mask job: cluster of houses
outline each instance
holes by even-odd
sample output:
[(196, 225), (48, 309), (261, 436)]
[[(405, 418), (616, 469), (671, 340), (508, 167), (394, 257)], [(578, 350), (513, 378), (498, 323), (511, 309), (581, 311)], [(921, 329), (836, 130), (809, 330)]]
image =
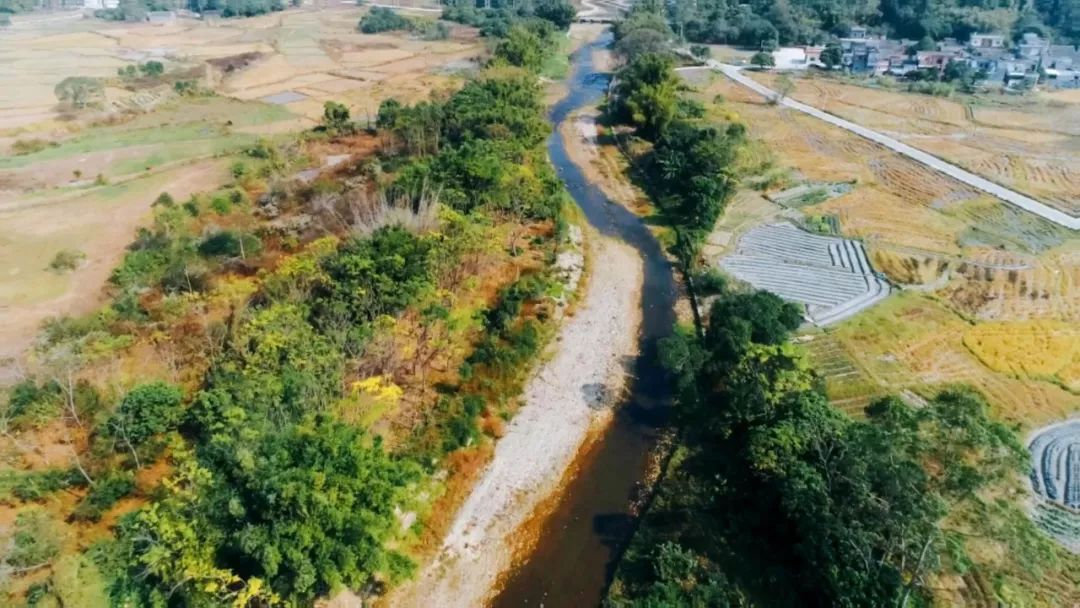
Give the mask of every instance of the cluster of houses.
[[(910, 51), (919, 44), (912, 40), (899, 40), (870, 35), (864, 27), (852, 27), (848, 36), (839, 40), (842, 53), (841, 66), (854, 74), (905, 76), (917, 70), (942, 70), (953, 61), (966, 62), (978, 74), (983, 86), (1002, 86), (1008, 88), (1031, 88), (1035, 86), (1066, 88), (1080, 88), (1080, 50), (1070, 45), (1055, 45), (1035, 33), (1026, 33), (1016, 42), (1000, 34), (974, 33), (965, 44), (949, 37), (937, 43), (935, 49)], [(824, 47), (802, 47), (787, 67), (797, 69), (812, 65), (823, 66), (820, 59)]]

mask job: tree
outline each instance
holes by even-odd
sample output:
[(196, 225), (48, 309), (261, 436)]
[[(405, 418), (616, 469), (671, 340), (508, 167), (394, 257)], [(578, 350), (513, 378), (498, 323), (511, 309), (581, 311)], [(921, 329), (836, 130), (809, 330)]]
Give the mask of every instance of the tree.
[(640, 28), (631, 31), (619, 39), (614, 46), (614, 50), (624, 61), (629, 62), (640, 56), (648, 54), (669, 54), (669, 47), (667, 37), (662, 33), (654, 29)]
[(511, 27), (507, 34), (497, 45), (494, 52), (495, 59), (516, 67), (520, 67), (533, 72), (539, 72), (545, 60), (548, 44), (538, 34), (529, 28), (520, 25), (516, 25)]
[(564, 0), (543, 0), (536, 5), (534, 9), (536, 17), (552, 22), (559, 30), (564, 30), (568, 29), (576, 17), (577, 10), (571, 3)]
[(343, 104), (332, 101), (327, 101), (324, 105), (324, 110), (322, 122), (322, 126), (329, 132), (335, 134), (353, 132), (354, 126), (351, 121), (351, 117), (349, 109)]
[(287, 601), (307, 602), (340, 586), (359, 590), (379, 572), (392, 581), (399, 580), (413, 568), (408, 559), (385, 546), (388, 540), (400, 533), (400, 525), (393, 511), (405, 500), (404, 488), (418, 478), (417, 466), (393, 459), (384, 452), (376, 439), (374, 445), (352, 426), (322, 418), (309, 420), (282, 433), (270, 435), (251, 448), (251, 453), (237, 454), (226, 463), (230, 484), (209, 489), (206, 507), (213, 526), (223, 532), (221, 551), (237, 568), (252, 569), (253, 576), (267, 581), (275, 593)]
[(641, 130), (643, 136), (654, 139), (660, 137), (675, 118), (680, 84), (674, 73), (674, 63), (668, 56), (650, 53), (637, 57), (619, 72), (613, 109), (619, 119), (635, 125)]
[(362, 33), (369, 34), (410, 29), (411, 23), (408, 19), (389, 8), (376, 6), (371, 8), (360, 20), (357, 27)]
[[(646, 537), (653, 545), (628, 548), (629, 572), (639, 572), (645, 560), (657, 571), (695, 564), (703, 581), (709, 571), (722, 565), (732, 588), (769, 605), (840, 606), (906, 606), (928, 602), (931, 575), (968, 560), (965, 543), (972, 521), (986, 516), (986, 495), (1012, 494), (1029, 457), (1011, 429), (991, 419), (985, 401), (971, 389), (949, 388), (930, 398), (924, 407), (915, 408), (894, 397), (878, 400), (866, 409), (866, 418), (852, 419), (830, 405), (800, 350), (786, 339), (799, 322), (799, 311), (768, 293), (723, 293), (710, 311), (708, 327), (700, 340), (686, 335), (663, 343), (662, 360), (679, 378), (680, 460), (657, 501), (666, 511), (644, 517), (660, 522)], [(661, 584), (668, 576), (657, 574), (646, 585), (629, 580), (622, 590), (636, 600), (675, 590)], [(687, 561), (682, 547), (693, 547), (702, 553)], [(710, 605), (738, 605), (738, 597)], [(1021, 515), (1013, 521), (1029, 527), (1031, 522)], [(1022, 531), (1003, 534), (1012, 538), (1029, 534)], [(680, 591), (696, 588), (689, 580)]]
[(395, 582), (413, 568), (407, 558), (387, 547), (387, 542), (401, 532), (394, 510), (406, 500), (405, 488), (419, 478), (418, 466), (389, 457), (378, 444), (350, 425), (316, 416), (284, 430), (265, 434), (240, 433), (215, 439), (206, 451), (206, 462), (200, 463), (184, 451), (173, 456), (179, 461), (176, 474), (165, 482), (164, 497), (121, 521), (119, 532), (120, 552), (129, 569), (116, 586), (114, 595), (135, 605), (159, 605), (170, 596), (177, 605), (200, 606), (305, 605), (339, 587), (361, 590), (378, 573)]
[(822, 51), (820, 57), (820, 61), (824, 64), (827, 69), (832, 69), (842, 64), (843, 58), (843, 52), (840, 45), (836, 43), (828, 43)]
[(133, 457), (137, 468), (141, 466), (138, 451), (151, 437), (173, 430), (178, 426), (182, 412), (181, 406), (182, 392), (176, 387), (160, 381), (137, 386), (129, 391), (107, 423), (107, 429), (110, 434), (123, 444)]
[(144, 74), (142, 75), (152, 78), (160, 77), (164, 72), (164, 66), (161, 61), (152, 60), (139, 65), (139, 70)]
[(762, 70), (774, 67), (775, 61), (771, 52), (759, 51), (752, 56), (750, 60), (750, 64)]
[(60, 102), (76, 109), (81, 109), (98, 104), (104, 99), (104, 90), (101, 84), (97, 79), (84, 77), (67, 77), (55, 86), (54, 91), (55, 95)]
[(163, 497), (121, 520), (117, 530), (118, 542), (117, 553), (125, 569), (114, 583), (111, 594), (116, 605), (165, 606), (173, 599), (185, 599), (184, 606), (229, 606), (233, 608), (246, 608), (252, 605), (270, 605), (279, 601), (259, 578), (252, 576), (245, 579), (216, 563), (215, 554), (223, 540), (223, 532), (207, 521), (203, 502), (216, 479), (211, 472), (194, 461), (189, 452), (176, 453), (179, 464), (173, 476), (163, 482)]

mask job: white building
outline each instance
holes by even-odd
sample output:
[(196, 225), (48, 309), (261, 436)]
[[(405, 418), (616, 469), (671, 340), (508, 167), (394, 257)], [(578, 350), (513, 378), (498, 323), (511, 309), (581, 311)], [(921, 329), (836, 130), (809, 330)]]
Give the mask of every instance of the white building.
[(973, 48), (1003, 48), (1005, 45), (1005, 36), (998, 34), (978, 33), (974, 33), (970, 35), (969, 46)]
[(84, 8), (93, 10), (110, 9), (118, 7), (119, 0), (84, 0)]

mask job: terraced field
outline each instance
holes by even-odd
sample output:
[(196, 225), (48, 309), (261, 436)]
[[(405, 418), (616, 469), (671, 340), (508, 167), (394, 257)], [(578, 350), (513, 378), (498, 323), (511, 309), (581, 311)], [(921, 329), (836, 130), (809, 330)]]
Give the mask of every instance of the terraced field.
[[(995, 413), (1003, 419), (1026, 428), (1032, 428), (1062, 420), (1080, 411), (1080, 394), (1067, 390), (1059, 381), (1044, 375), (1011, 374), (989, 368), (965, 344), (965, 338), (974, 326), (937, 297), (903, 290), (878, 305), (828, 330), (828, 335), (840, 345), (855, 366), (874, 381), (869, 387), (860, 382), (839, 394), (829, 393), (832, 398), (849, 399), (861, 389), (868, 395), (907, 389), (923, 393), (935, 387), (956, 382), (968, 383), (983, 392)], [(1027, 353), (1015, 349), (1010, 356), (1015, 360), (1023, 359)]]
[(1080, 553), (1080, 420), (1073, 420), (1043, 428), (1034, 433), (1029, 445), (1032, 461), (1032, 469), (1030, 477), (1032, 491), (1035, 497), (1033, 516), (1038, 525), (1052, 537), (1074, 553)]
[(890, 292), (889, 284), (874, 274), (861, 243), (846, 239), (813, 235), (786, 223), (767, 225), (752, 229), (740, 238), (734, 253), (722, 258), (719, 263), (720, 267), (737, 278), (755, 286), (772, 292), (785, 299), (803, 304), (810, 320), (817, 325), (827, 325), (851, 316), (885, 298)]

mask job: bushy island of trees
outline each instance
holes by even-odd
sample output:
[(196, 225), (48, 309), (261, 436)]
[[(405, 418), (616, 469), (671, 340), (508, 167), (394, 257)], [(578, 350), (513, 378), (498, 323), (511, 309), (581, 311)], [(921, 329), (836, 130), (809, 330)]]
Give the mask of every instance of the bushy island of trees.
[(548, 269), (565, 242), (567, 197), (541, 146), (549, 131), (537, 74), (530, 56), (509, 50), (512, 32), (533, 26), (513, 24), (488, 68), (455, 92), (409, 106), (387, 99), (367, 134), (342, 104), (329, 103), (312, 145), (379, 150), (306, 185), (287, 177), (307, 151), (305, 142), (255, 144), (231, 169), (233, 185), (180, 202), (163, 193), (154, 203), (154, 224), (141, 230), (111, 278), (113, 301), (97, 315), (51, 321), (37, 347), (34, 373), (7, 393), (0, 420), (4, 443), (25, 456), (57, 435), (53, 464), (0, 469), (0, 502), (20, 515), (1, 536), (0, 576), (5, 598), (32, 606), (310, 606), (320, 597), (347, 588), (363, 596), (375, 595), (414, 572), (413, 548), (422, 543), (429, 522), (451, 510), (458, 467), (477, 466), (511, 415), (529, 368), (552, 330), (553, 299), (562, 287)]
[[(635, 129), (622, 145), (630, 153), (637, 178), (657, 208), (658, 223), (670, 228), (667, 241), (697, 302), (709, 302), (694, 323), (661, 343), (662, 364), (669, 370), (677, 396), (674, 417), (675, 447), (660, 482), (620, 563), (604, 605), (611, 607), (821, 606), (928, 606), (940, 577), (968, 577), (985, 595), (1024, 605), (1033, 580), (1058, 569), (1059, 552), (1021, 511), (1022, 479), (1029, 460), (1013, 429), (993, 420), (983, 396), (964, 386), (944, 387), (917, 406), (891, 396), (872, 403), (860, 417), (852, 417), (830, 406), (821, 379), (789, 337), (802, 321), (801, 310), (771, 294), (728, 285), (722, 276), (701, 269), (699, 248), (747, 172), (740, 152), (748, 144), (744, 127), (733, 119), (708, 117), (704, 107), (686, 98), (663, 42), (670, 36), (661, 7), (640, 3), (616, 29), (615, 50), (626, 60), (607, 105), (609, 119)], [(1041, 598), (1063, 601), (1067, 589), (1039, 589)]]
[(1038, 32), (1048, 37), (1056, 37), (1063, 43), (1080, 44), (1080, 0), (1036, 0), (1032, 2), (1017, 0), (825, 0), (753, 0), (746, 2), (731, 0), (677, 0), (668, 5), (673, 27), (679, 35), (692, 42), (733, 44), (769, 48), (778, 45), (823, 43), (831, 37), (846, 35), (852, 26), (863, 25), (893, 36), (919, 40), (924, 38), (939, 39), (951, 36), (965, 41), (971, 33), (990, 31), (1018, 35), (1027, 32)]

